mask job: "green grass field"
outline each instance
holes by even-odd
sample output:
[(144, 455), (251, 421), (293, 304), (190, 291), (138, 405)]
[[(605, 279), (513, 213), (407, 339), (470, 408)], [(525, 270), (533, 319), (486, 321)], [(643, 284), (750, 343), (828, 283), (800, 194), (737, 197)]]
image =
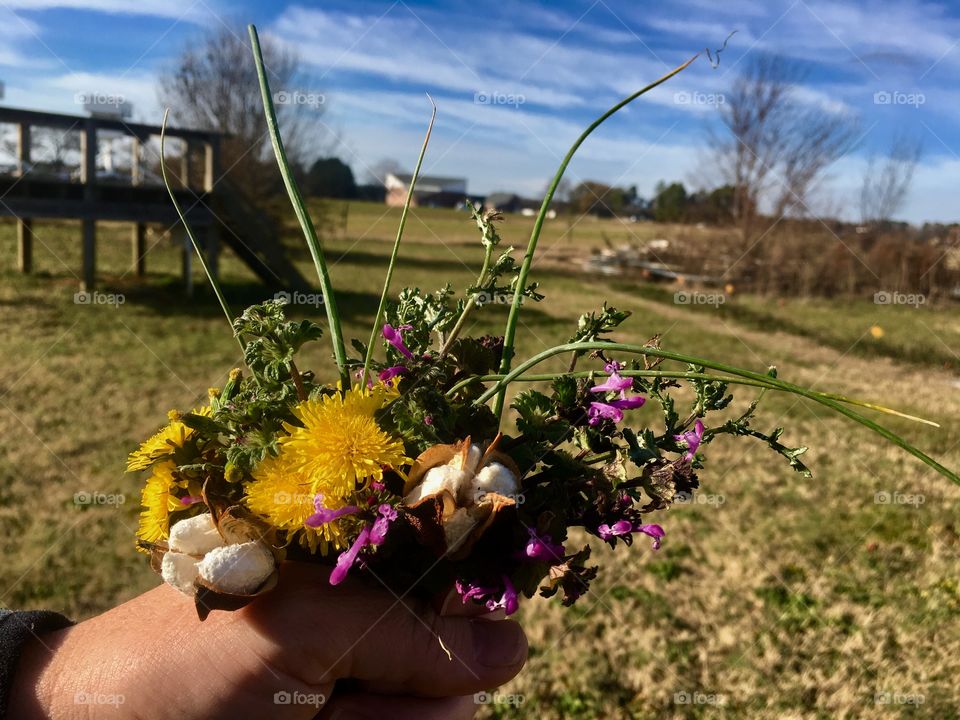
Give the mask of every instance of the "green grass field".
[[(761, 426), (787, 425), (787, 442), (808, 445), (814, 479), (803, 479), (761, 445), (720, 441), (709, 446), (700, 503), (677, 506), (658, 517), (668, 536), (658, 554), (640, 542), (632, 553), (613, 554), (597, 546), (603, 568), (594, 591), (571, 611), (537, 597), (520, 610), (532, 643), (528, 668), (500, 693), (522, 696), (521, 704), (492, 703), (481, 711), (487, 718), (958, 718), (960, 659), (960, 490), (860, 427), (789, 397), (770, 396), (760, 410)], [(104, 227), (98, 248), (102, 292), (124, 294), (123, 305), (74, 304), (80, 263), (78, 229), (68, 224), (36, 224), (34, 276), (16, 274), (13, 225), (0, 225), (0, 350), (1, 522), (0, 605), (53, 608), (83, 619), (157, 584), (157, 579), (133, 546), (139, 478), (123, 474), (126, 453), (162, 422), (169, 407), (188, 409), (241, 361), (224, 319), (198, 274), (195, 298), (184, 298), (177, 277), (180, 250), (158, 234), (148, 256), (148, 278), (140, 281), (129, 274), (128, 228)], [(664, 346), (761, 370), (776, 364), (782, 378), (891, 405), (941, 423), (936, 429), (893, 419), (885, 422), (950, 467), (960, 468), (960, 378), (955, 371), (960, 335), (957, 308), (875, 306), (869, 299), (825, 301), (774, 300), (733, 294), (720, 309), (673, 303), (673, 288), (577, 275), (547, 263), (533, 271), (549, 301), (523, 310), (518, 353), (522, 358), (570, 337), (578, 315), (604, 301), (635, 312), (621, 337), (640, 342), (660, 332)], [(349, 336), (367, 337), (399, 211), (353, 203), (332, 225), (326, 246)], [(448, 281), (461, 288), (474, 278), (481, 253), (472, 225), (462, 212), (416, 210), (411, 219), (395, 282), (433, 289)], [(549, 225), (542, 245), (547, 252), (600, 246), (607, 239), (667, 237), (677, 228), (590, 220), (574, 225), (559, 219)], [(222, 269), (227, 295), (237, 310), (265, 294), (236, 259), (225, 254)], [(499, 332), (506, 308), (494, 306), (476, 314), (472, 332)], [(509, 216), (501, 231), (507, 243), (524, 246), (532, 220)], [(308, 348), (301, 366), (330, 368), (327, 345)], [(320, 320), (322, 308), (299, 308)], [(299, 254), (304, 273), (311, 272), (305, 252)], [(738, 408), (754, 397), (744, 389)]]

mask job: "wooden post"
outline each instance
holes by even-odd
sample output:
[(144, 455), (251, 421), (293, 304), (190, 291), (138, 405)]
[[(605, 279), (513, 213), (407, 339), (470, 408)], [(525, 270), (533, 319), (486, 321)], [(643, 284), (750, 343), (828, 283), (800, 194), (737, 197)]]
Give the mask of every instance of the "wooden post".
[[(28, 218), (18, 218), (17, 225), (18, 251), (18, 268), (21, 273), (30, 273), (32, 269), (32, 220)], [(31, 161), (31, 126), (26, 122), (18, 124), (17, 147), (17, 169), (19, 177), (23, 177), (30, 171)]]
[(183, 153), (181, 159), (181, 183), (183, 188), (190, 188), (190, 179), (192, 167), (192, 153), (193, 147), (191, 142), (187, 139), (183, 139)]
[(17, 164), (17, 173), (21, 177), (30, 171), (31, 157), (31, 128), (28, 123), (24, 122), (18, 125), (17, 145), (18, 149)]
[[(96, 176), (97, 136), (96, 124), (94, 118), (88, 118), (81, 136), (81, 181), (84, 187), (84, 199), (86, 203), (91, 204), (97, 202)], [(88, 293), (95, 288), (96, 266), (96, 227), (94, 218), (90, 217), (82, 220), (82, 263), (81, 290)]]
[(218, 138), (207, 139), (205, 146), (205, 161), (204, 184), (203, 188), (205, 192), (209, 193), (213, 191), (215, 185), (219, 178), (220, 151)]
[(143, 180), (141, 164), (141, 139), (137, 136), (131, 136), (131, 185), (136, 186), (141, 185)]
[(146, 225), (142, 223), (134, 224), (131, 236), (131, 259), (134, 270), (137, 277), (144, 277), (146, 270), (145, 256), (146, 250)]
[(20, 272), (26, 274), (32, 272), (32, 219), (18, 218), (17, 227), (18, 249), (18, 268)]

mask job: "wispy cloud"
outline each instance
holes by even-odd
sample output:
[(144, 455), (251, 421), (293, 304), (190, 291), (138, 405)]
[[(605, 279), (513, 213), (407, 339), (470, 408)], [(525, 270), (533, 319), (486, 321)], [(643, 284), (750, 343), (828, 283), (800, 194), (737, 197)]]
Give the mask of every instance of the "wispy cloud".
[(211, 4), (206, 4), (197, 0), (189, 0), (185, 2), (176, 2), (169, 0), (3, 0), (3, 4), (7, 9), (33, 11), (59, 9), (66, 9), (105, 13), (164, 17), (197, 21), (208, 19), (212, 16)]

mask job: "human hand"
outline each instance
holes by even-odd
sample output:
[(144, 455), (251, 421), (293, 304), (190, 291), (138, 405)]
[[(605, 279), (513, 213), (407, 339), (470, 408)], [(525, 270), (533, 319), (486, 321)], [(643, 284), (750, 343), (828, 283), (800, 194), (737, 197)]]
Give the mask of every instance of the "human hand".
[[(303, 563), (284, 563), (278, 587), (237, 612), (214, 612), (201, 624), (189, 599), (165, 585), (71, 628), (44, 636), (24, 649), (13, 690), (9, 716), (19, 718), (116, 718), (118, 706), (123, 717), (147, 717), (158, 720), (234, 720), (269, 717), (279, 720), (305, 720), (316, 717), (327, 718), (375, 717), (441, 719), (471, 718), (475, 710), (472, 694), (504, 683), (520, 671), (526, 657), (526, 639), (516, 622), (459, 616), (440, 616), (425, 604), (355, 581), (333, 588), (326, 583), (327, 569)], [(350, 691), (334, 692), (335, 681), (350, 678)]]

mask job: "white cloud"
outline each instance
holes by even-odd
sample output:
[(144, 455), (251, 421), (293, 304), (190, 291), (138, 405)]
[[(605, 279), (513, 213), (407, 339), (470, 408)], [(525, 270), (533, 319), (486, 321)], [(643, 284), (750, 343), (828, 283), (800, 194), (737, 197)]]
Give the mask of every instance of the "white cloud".
[(108, 13), (152, 16), (179, 19), (197, 22), (211, 16), (212, 12), (206, 5), (195, 0), (28, 0), (4, 0), (3, 5), (9, 9), (34, 11), (38, 10), (69, 9)]
[(5, 102), (14, 106), (72, 114), (84, 114), (84, 109), (77, 96), (81, 94), (99, 94), (117, 96), (133, 104), (135, 120), (158, 125), (163, 117), (155, 95), (156, 77), (149, 73), (131, 73), (123, 76), (104, 73), (72, 72), (43, 78), (24, 78), (15, 80), (7, 85)]

